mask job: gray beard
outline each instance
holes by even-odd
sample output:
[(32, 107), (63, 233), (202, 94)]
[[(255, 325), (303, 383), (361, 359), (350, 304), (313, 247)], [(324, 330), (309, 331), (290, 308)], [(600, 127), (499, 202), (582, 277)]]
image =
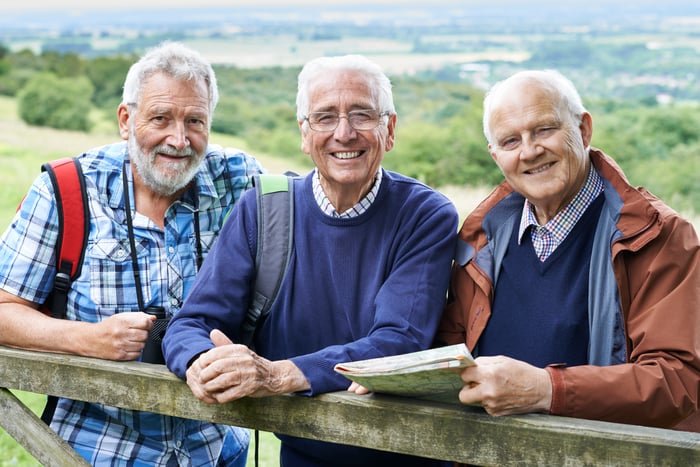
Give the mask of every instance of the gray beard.
[[(175, 151), (171, 148), (164, 146), (155, 147), (150, 154), (143, 151), (136, 141), (136, 137), (132, 131), (128, 140), (128, 148), (129, 156), (133, 162), (133, 169), (137, 171), (140, 177), (146, 185), (149, 188), (159, 195), (167, 197), (173, 195), (187, 186), (194, 178), (198, 170), (203, 154), (193, 156), (194, 152), (190, 147), (182, 151)], [(163, 152), (175, 155), (186, 155), (195, 158), (190, 165), (182, 169), (180, 164), (173, 163), (171, 170), (166, 171), (160, 170), (154, 166), (155, 154), (159, 152)], [(170, 168), (168, 163), (165, 167)]]

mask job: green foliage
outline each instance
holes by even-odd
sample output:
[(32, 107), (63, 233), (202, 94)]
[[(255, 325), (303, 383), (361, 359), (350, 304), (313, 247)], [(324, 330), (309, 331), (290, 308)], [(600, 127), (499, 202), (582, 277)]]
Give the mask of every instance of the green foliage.
[(92, 99), (93, 103), (100, 108), (114, 110), (121, 101), (121, 97), (124, 81), (127, 73), (132, 63), (136, 60), (136, 56), (124, 56), (108, 57), (104, 56), (90, 60), (85, 63), (85, 73), (92, 83), (94, 87), (94, 93)]
[(482, 91), (464, 84), (401, 77), (394, 80), (394, 93), (398, 116), (396, 148), (386, 156), (385, 166), (418, 179), (432, 186), (497, 184), (503, 177), (490, 158), (482, 131), (481, 116)]
[(41, 58), (45, 70), (53, 73), (60, 77), (76, 77), (84, 75), (84, 62), (77, 54), (73, 53), (60, 54), (54, 51), (46, 51), (41, 54)]
[[(601, 47), (595, 42), (559, 38), (541, 44), (532, 54), (528, 67), (559, 67), (576, 82), (594, 117), (594, 144), (615, 158), (634, 184), (643, 185), (678, 209), (700, 211), (697, 162), (700, 116), (698, 103), (663, 106), (657, 104), (656, 95), (663, 90), (652, 81), (628, 86), (601, 97), (601, 93), (591, 91), (592, 82), (603, 83), (602, 77), (619, 67), (620, 60), (650, 69), (657, 66), (676, 75), (665, 52), (622, 41)], [(396, 146), (385, 158), (385, 167), (419, 179), (433, 186), (458, 185), (495, 185), (503, 179), (489, 155), (481, 126), (482, 90), (463, 82), (458, 68), (447, 67), (434, 72), (392, 76), (394, 98), (398, 116)], [(137, 56), (128, 51), (123, 55), (86, 59), (70, 53), (48, 52), (38, 55), (26, 50), (16, 52), (0, 49), (0, 94), (13, 95), (18, 92), (21, 117), (30, 124), (79, 129), (89, 128), (96, 112), (94, 106), (111, 119), (120, 100), (124, 76)], [(296, 118), (296, 81), (300, 67), (247, 69), (217, 65), (216, 70), (221, 98), (212, 125), (212, 131), (241, 138), (252, 153), (269, 154), (289, 160), (289, 166), (310, 167), (310, 159), (300, 151), (300, 136)], [(575, 67), (583, 57), (596, 62), (601, 69), (583, 79)], [(686, 74), (694, 62), (689, 53), (678, 50), (681, 69)], [(152, 46), (157, 38), (146, 38), (134, 47)], [(493, 63), (494, 71), (506, 65)]]
[(615, 109), (611, 112), (593, 113), (594, 127), (593, 145), (602, 149), (614, 158), (621, 166), (632, 184), (644, 186), (678, 210), (687, 210), (700, 211), (700, 134), (697, 130), (700, 126), (700, 116), (698, 105), (648, 106), (635, 105)]
[(38, 126), (46, 126), (58, 129), (65, 129), (85, 131), (90, 129), (89, 115), (91, 107), (90, 99), (93, 92), (93, 87), (89, 80), (83, 76), (75, 78), (61, 78), (52, 73), (36, 73), (18, 95), (20, 117), (28, 124)]

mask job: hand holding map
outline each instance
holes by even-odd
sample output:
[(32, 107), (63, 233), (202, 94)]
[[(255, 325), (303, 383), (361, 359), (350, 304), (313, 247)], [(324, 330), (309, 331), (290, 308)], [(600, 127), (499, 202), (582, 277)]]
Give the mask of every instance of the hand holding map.
[(460, 369), (475, 364), (474, 359), (464, 344), (449, 346), (393, 356), (338, 364), (334, 368), (336, 372), (376, 393), (382, 393), (455, 403), (459, 403), (458, 394), (464, 384), (460, 377)]

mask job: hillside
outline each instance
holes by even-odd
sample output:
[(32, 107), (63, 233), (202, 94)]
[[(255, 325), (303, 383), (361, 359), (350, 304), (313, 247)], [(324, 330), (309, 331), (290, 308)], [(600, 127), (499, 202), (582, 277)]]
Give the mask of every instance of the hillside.
[[(120, 140), (115, 126), (111, 128), (104, 123), (91, 133), (55, 130), (49, 128), (31, 127), (20, 121), (16, 116), (16, 104), (14, 99), (0, 96), (0, 162), (4, 170), (0, 173), (0, 184), (3, 188), (0, 192), (0, 224), (4, 227), (9, 222), (22, 195), (38, 172), (42, 162), (52, 159), (76, 155), (87, 149)], [(461, 216), (465, 216), (488, 192), (487, 188), (480, 189), (450, 186), (439, 189), (455, 203)], [(287, 159), (266, 154), (254, 153), (270, 173), (279, 173), (290, 170), (300, 173), (306, 173), (310, 166), (304, 166), (295, 159)], [(235, 147), (252, 152), (245, 142), (229, 135), (213, 134), (210, 139), (212, 143)]]
[[(119, 140), (116, 127), (106, 123), (97, 126), (96, 130), (90, 133), (56, 130), (47, 128), (31, 127), (20, 121), (16, 116), (16, 104), (14, 99), (0, 96), (0, 159), (3, 169), (0, 173), (0, 184), (3, 188), (0, 192), (0, 225), (4, 226), (9, 222), (22, 195), (38, 172), (41, 164), (47, 160), (75, 155), (90, 148)], [(252, 151), (246, 142), (232, 136), (214, 133), (211, 138), (211, 142), (227, 146), (237, 147), (255, 154), (269, 172), (278, 173), (290, 170), (300, 173), (306, 173), (310, 166), (304, 166), (296, 158), (289, 159)], [(457, 208), (462, 219), (491, 191), (489, 187), (442, 186), (436, 188), (451, 199)], [(683, 213), (693, 221), (696, 230), (700, 231), (700, 215), (692, 213)]]

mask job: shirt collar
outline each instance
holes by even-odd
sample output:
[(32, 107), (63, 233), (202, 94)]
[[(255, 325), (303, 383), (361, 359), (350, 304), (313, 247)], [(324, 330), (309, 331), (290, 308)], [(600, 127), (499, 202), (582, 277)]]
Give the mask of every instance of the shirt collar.
[[(591, 163), (587, 179), (584, 185), (574, 198), (564, 209), (559, 212), (542, 227), (550, 233), (557, 244), (562, 242), (570, 232), (588, 207), (597, 197), (603, 190), (603, 184), (600, 176)], [(534, 226), (536, 231), (539, 226), (534, 211), (534, 206), (526, 199), (522, 210), (521, 219), (518, 236), (518, 243), (520, 244), (525, 233), (530, 226)]]
[(380, 167), (375, 176), (375, 180), (371, 189), (356, 205), (342, 213), (338, 213), (326, 195), (321, 185), (319, 172), (317, 168), (314, 171), (312, 179), (314, 197), (319, 207), (326, 215), (337, 218), (351, 218), (359, 216), (368, 210), (376, 198), (382, 179), (382, 169)]

